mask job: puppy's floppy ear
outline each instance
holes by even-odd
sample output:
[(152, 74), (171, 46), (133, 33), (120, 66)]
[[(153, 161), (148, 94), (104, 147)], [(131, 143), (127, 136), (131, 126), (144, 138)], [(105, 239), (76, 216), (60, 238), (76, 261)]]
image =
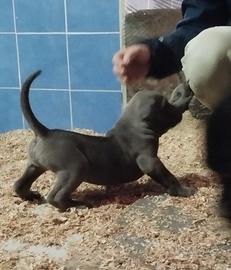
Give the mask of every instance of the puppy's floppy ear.
[(167, 99), (163, 97), (161, 101), (160, 108), (163, 109), (168, 105), (168, 103)]
[(162, 110), (168, 105), (168, 101), (166, 97), (160, 94), (154, 94), (156, 95), (152, 97), (151, 105), (153, 109), (157, 110), (158, 111)]

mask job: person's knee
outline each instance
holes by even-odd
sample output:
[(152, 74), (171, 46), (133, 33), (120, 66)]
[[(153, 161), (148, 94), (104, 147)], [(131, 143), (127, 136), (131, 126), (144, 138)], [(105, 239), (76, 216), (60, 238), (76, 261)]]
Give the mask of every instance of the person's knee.
[(182, 61), (183, 71), (188, 82), (196, 97), (206, 106), (212, 110), (223, 97), (227, 91), (231, 91), (231, 75), (230, 77), (231, 69), (230, 53), (231, 43), (231, 27), (213, 27), (215, 28), (210, 28), (202, 32), (188, 43), (185, 49), (185, 53)]

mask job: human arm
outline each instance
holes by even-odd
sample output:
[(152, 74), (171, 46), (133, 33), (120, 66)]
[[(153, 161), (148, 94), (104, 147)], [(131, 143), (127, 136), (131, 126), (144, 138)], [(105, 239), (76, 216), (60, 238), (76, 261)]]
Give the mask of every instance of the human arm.
[(225, 1), (219, 0), (205, 0), (201, 1), (197, 0), (184, 0), (182, 3), (182, 19), (177, 25), (175, 31), (165, 36), (146, 40), (142, 42), (142, 43), (147, 45), (150, 51), (150, 67), (147, 76), (151, 76), (157, 78), (163, 78), (167, 76), (180, 71), (182, 66), (180, 61), (184, 54), (184, 49), (189, 40), (190, 40), (203, 30), (210, 27), (222, 25), (225, 25), (229, 22), (227, 21), (228, 15), (228, 10)]
[(113, 70), (114, 72), (122, 83), (131, 84), (137, 83), (147, 77), (152, 77), (160, 79), (180, 71), (182, 67), (180, 60), (184, 54), (184, 49), (189, 40), (190, 40), (203, 30), (209, 27), (227, 24), (228, 13), (228, 9), (224, 0), (205, 0), (201, 1), (197, 0), (184, 0), (182, 4), (182, 14), (183, 18), (177, 25), (175, 31), (162, 37), (157, 37), (145, 40), (141, 43), (133, 45), (121, 50), (114, 55), (113, 60)]

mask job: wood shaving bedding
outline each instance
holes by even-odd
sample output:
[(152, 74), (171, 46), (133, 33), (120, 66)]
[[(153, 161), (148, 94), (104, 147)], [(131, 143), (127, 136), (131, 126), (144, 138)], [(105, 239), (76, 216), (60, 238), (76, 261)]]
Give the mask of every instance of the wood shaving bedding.
[[(1, 171), (0, 188), (1, 203), (0, 208), (0, 270), (10, 269), (25, 270), (29, 269), (42, 270), (50, 270), (61, 269), (70, 270), (79, 269), (84, 270), (107, 269), (155, 269), (159, 270), (174, 269), (226, 270), (231, 268), (231, 236), (230, 225), (218, 215), (218, 207), (220, 195), (220, 186), (215, 174), (207, 169), (204, 161), (205, 157), (204, 144), (204, 123), (191, 117), (190, 113), (186, 112), (181, 123), (160, 138), (159, 156), (169, 170), (175, 174), (183, 184), (195, 186), (197, 190), (194, 196), (187, 198), (172, 197), (164, 193), (162, 189), (145, 176), (137, 182), (106, 191), (104, 187), (87, 184), (82, 184), (74, 196), (88, 201), (95, 206), (91, 209), (72, 209), (68, 212), (62, 213), (48, 204), (40, 204), (23, 201), (14, 195), (12, 188), (13, 183), (23, 172), (26, 162), (26, 148), (33, 135), (30, 130), (18, 130), (0, 134), (0, 167)], [(33, 188), (37, 190), (45, 197), (54, 182), (54, 176), (51, 172), (47, 172), (34, 183)], [(91, 130), (75, 130), (86, 134), (97, 135)]]

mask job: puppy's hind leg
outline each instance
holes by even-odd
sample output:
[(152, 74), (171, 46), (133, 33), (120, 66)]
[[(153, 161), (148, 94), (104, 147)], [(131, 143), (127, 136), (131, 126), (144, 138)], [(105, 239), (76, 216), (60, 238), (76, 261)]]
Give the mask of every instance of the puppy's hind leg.
[(57, 174), (57, 179), (55, 184), (53, 188), (50, 193), (49, 193), (47, 198), (47, 202), (63, 211), (64, 211), (71, 207), (84, 206), (89, 208), (91, 206), (83, 202), (73, 200), (71, 197), (72, 192), (77, 189), (77, 188), (81, 183), (81, 174), (76, 168), (74, 169), (70, 169), (70, 168), (67, 170), (59, 171)]
[(137, 159), (137, 163), (139, 167), (143, 172), (144, 173), (148, 175), (154, 180), (155, 180), (165, 188), (170, 195), (174, 196), (178, 196), (187, 197), (191, 195), (195, 192), (195, 190), (191, 188), (182, 186), (178, 181), (174, 175), (170, 173), (170, 172), (164, 165), (160, 160), (158, 157), (153, 157), (147, 154), (140, 154)]
[(45, 172), (45, 170), (40, 167), (36, 166), (32, 164), (29, 164), (21, 177), (15, 182), (14, 187), (13, 187), (16, 194), (23, 199), (28, 200), (40, 199), (41, 197), (39, 193), (31, 191), (30, 188), (33, 183), (39, 176)]

